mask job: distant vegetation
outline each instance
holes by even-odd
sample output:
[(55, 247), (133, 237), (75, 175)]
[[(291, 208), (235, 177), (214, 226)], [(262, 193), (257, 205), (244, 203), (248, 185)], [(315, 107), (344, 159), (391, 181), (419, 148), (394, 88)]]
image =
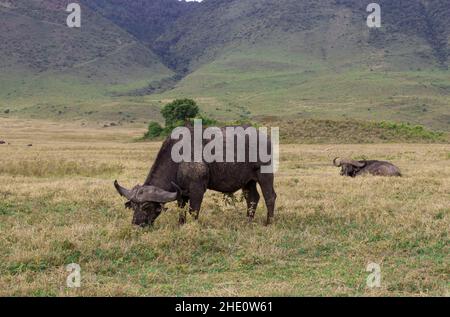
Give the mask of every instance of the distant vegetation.
[(256, 121), (247, 120), (221, 121), (210, 119), (200, 113), (197, 103), (191, 99), (177, 99), (162, 108), (161, 113), (166, 122), (163, 128), (160, 123), (153, 121), (149, 123), (144, 139), (155, 140), (168, 136), (174, 128), (186, 125), (186, 123), (193, 124), (193, 119), (202, 119), (203, 126), (223, 126), (244, 125), (274, 127), (280, 127), (280, 142), (285, 143), (308, 144), (332, 143), (341, 144), (382, 143), (450, 143), (450, 136), (449, 132), (434, 131), (419, 125), (414, 125), (407, 123), (399, 123), (387, 121), (378, 122), (349, 119), (342, 120), (318, 119), (281, 119), (277, 117), (263, 117)]
[(196, 102), (191, 99), (177, 99), (167, 104), (162, 108), (161, 113), (165, 121), (165, 125), (164, 129), (159, 123), (153, 121), (149, 123), (148, 130), (144, 136), (145, 139), (154, 139), (167, 136), (177, 127), (184, 126), (188, 123), (192, 123), (192, 119), (201, 119), (204, 126), (212, 125), (217, 123), (215, 120), (207, 118), (206, 116), (200, 114), (200, 110)]
[(370, 143), (446, 143), (450, 142), (450, 137), (448, 133), (432, 131), (421, 126), (402, 123), (384, 122), (376, 122), (352, 120), (329, 120), (306, 119), (302, 120), (295, 120), (279, 121), (263, 120), (264, 124), (272, 126), (280, 126), (280, 137), (282, 143), (302, 143), (306, 144), (325, 143), (347, 144)]
[(148, 126), (148, 130), (145, 135), (144, 138), (149, 139), (154, 139), (160, 137), (164, 130), (162, 126), (158, 123), (153, 121), (151, 122), (150, 122)]
[(419, 139), (433, 141), (440, 141), (444, 140), (445, 136), (443, 132), (437, 132), (429, 130), (420, 125), (412, 125), (407, 123), (403, 123), (387, 122), (384, 121), (378, 124), (380, 128), (388, 130), (388, 131), (392, 131), (395, 135), (402, 136), (413, 139)]
[(165, 120), (165, 124), (166, 128), (172, 129), (176, 127), (184, 124), (188, 119), (194, 118), (199, 114), (199, 109), (195, 101), (191, 99), (178, 99), (166, 105), (161, 111), (161, 113)]
[(147, 125), (145, 118), (160, 118), (159, 111), (168, 100), (190, 98), (200, 102), (205, 115), (221, 121), (255, 119), (261, 116), (277, 115), (286, 119), (317, 118), (337, 120), (349, 119), (404, 122), (422, 125), (433, 129), (450, 130), (450, 84), (448, 66), (450, 28), (448, 22), (450, 7), (447, 0), (416, 0), (404, 1), (378, 0), (383, 9), (383, 28), (369, 31), (365, 25), (366, 3), (356, 0), (289, 0), (267, 1), (241, 0), (209, 0), (201, 3), (167, 0), (120, 1), (114, 0), (83, 0), (83, 32), (64, 27), (66, 15), (64, 4), (54, 0), (29, 1), (17, 0), (0, 7), (0, 17), (5, 29), (0, 35), (0, 116), (74, 120), (78, 119), (108, 125)]

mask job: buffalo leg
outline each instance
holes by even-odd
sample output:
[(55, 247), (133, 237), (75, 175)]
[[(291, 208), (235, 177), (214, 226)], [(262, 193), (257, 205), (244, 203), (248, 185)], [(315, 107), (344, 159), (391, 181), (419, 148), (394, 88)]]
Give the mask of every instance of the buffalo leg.
[(268, 213), (267, 214), (267, 218), (266, 225), (268, 225), (272, 222), (274, 215), (274, 211), (276, 198), (277, 196), (276, 194), (273, 186), (274, 178), (273, 174), (268, 174), (270, 173), (265, 174), (261, 173), (258, 177), (258, 182), (261, 188), (263, 194), (267, 209)]
[(251, 221), (252, 221), (254, 217), (256, 210), (260, 197), (260, 196), (257, 190), (257, 183), (254, 181), (252, 181), (245, 185), (243, 189), (244, 196), (246, 200), (247, 206), (247, 216), (250, 222)]
[(183, 196), (179, 202), (178, 200), (178, 207), (181, 208), (185, 208), (186, 205), (189, 199), (189, 197), (187, 197)]
[(194, 190), (196, 191), (191, 191), (190, 196), (190, 202), (189, 213), (193, 215), (195, 220), (198, 220), (200, 210), (204, 195), (205, 191), (206, 190)]
[(179, 213), (179, 223), (180, 225), (184, 225), (186, 222), (186, 211), (185, 209), (181, 209)]
[(186, 223), (186, 211), (185, 207), (189, 199), (188, 197), (182, 197), (182, 198), (178, 203), (178, 207), (181, 209), (179, 215), (179, 224), (182, 225)]

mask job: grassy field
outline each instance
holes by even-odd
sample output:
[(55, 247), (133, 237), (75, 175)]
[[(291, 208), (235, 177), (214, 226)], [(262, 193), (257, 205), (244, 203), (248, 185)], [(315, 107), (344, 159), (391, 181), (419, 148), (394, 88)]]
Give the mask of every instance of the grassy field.
[[(281, 145), (281, 169), (276, 178), (277, 203), (275, 223), (269, 227), (263, 226), (266, 213), (263, 203), (259, 206), (255, 222), (247, 224), (245, 207), (238, 193), (236, 202), (227, 201), (217, 193), (208, 192), (198, 223), (189, 218), (187, 225), (179, 228), (177, 211), (174, 204), (168, 204), (169, 210), (159, 217), (153, 228), (139, 229), (131, 226), (131, 212), (124, 209), (123, 200), (115, 192), (111, 182), (117, 178), (128, 187), (144, 180), (159, 147), (159, 143), (133, 142), (144, 133), (142, 129), (115, 127), (106, 129), (79, 127), (74, 124), (2, 118), (0, 122), (0, 137), (11, 144), (0, 146), (0, 295), (64, 296), (125, 295), (211, 295), (224, 296), (247, 295), (319, 295), (396, 296), (403, 295), (426, 296), (448, 296), (450, 267), (449, 248), (450, 206), (450, 144)], [(349, 156), (391, 160), (399, 166), (404, 174), (403, 178), (364, 177), (353, 179), (341, 177), (330, 161), (336, 156)], [(73, 262), (81, 266), (82, 288), (70, 289), (66, 287), (66, 265)], [(366, 267), (371, 261), (381, 265), (381, 288), (368, 289), (366, 285)]]

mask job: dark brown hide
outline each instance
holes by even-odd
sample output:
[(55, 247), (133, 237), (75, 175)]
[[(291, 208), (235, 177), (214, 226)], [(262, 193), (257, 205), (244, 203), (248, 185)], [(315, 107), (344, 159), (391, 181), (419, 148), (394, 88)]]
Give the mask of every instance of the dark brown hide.
[(389, 162), (373, 160), (364, 160), (358, 161), (346, 159), (340, 159), (336, 158), (333, 160), (333, 164), (338, 167), (341, 167), (340, 175), (354, 177), (365, 174), (369, 174), (377, 176), (402, 176), (400, 171), (398, 167)]
[[(141, 216), (142, 225), (151, 224), (157, 218), (153, 215), (160, 213), (154, 208), (162, 205), (149, 205), (143, 206), (143, 202), (156, 202), (150, 198), (137, 201), (132, 199), (141, 188), (156, 188), (170, 194), (170, 198), (178, 201), (179, 207), (184, 207), (189, 201), (189, 210), (197, 220), (205, 192), (209, 189), (223, 193), (233, 193), (242, 189), (247, 202), (249, 220), (253, 219), (259, 199), (256, 183), (260, 185), (268, 212), (266, 223), (269, 224), (273, 220), (276, 196), (274, 188), (274, 173), (261, 173), (261, 167), (272, 162), (261, 162), (258, 155), (258, 162), (250, 162), (249, 157), (250, 148), (248, 134), (245, 138), (245, 146), (246, 154), (244, 162), (229, 163), (225, 162), (218, 162), (208, 163), (204, 161), (200, 162), (187, 162), (177, 163), (172, 160), (171, 154), (172, 148), (178, 140), (172, 140), (169, 136), (164, 142), (143, 186), (128, 190), (117, 184), (116, 188), (120, 194), (129, 200), (126, 205), (142, 215), (147, 214), (147, 219)], [(267, 139), (268, 153), (272, 152), (270, 139)], [(179, 222), (184, 223), (186, 218), (183, 212), (180, 216)], [(235, 157), (237, 152), (237, 136), (235, 136), (235, 147), (234, 151)], [(262, 137), (267, 138), (266, 134), (258, 134), (258, 143)], [(223, 150), (225, 156), (226, 150), (224, 137)], [(203, 146), (211, 141), (203, 140)], [(221, 128), (222, 132), (225, 137), (225, 128)], [(192, 149), (194, 148), (192, 139)]]

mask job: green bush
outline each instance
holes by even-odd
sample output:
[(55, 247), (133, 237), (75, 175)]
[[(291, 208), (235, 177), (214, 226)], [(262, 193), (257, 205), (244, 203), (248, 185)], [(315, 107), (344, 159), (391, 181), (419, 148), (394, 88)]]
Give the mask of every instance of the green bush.
[(148, 126), (148, 130), (145, 136), (145, 138), (149, 138), (151, 139), (155, 138), (160, 137), (164, 129), (163, 129), (159, 123), (155, 122), (150, 122)]
[[(203, 121), (202, 122), (203, 127), (213, 126), (218, 124), (218, 121), (214, 119), (209, 118), (204, 115), (200, 115), (195, 118), (195, 119), (199, 119)], [(192, 119), (192, 124), (194, 123)]]

